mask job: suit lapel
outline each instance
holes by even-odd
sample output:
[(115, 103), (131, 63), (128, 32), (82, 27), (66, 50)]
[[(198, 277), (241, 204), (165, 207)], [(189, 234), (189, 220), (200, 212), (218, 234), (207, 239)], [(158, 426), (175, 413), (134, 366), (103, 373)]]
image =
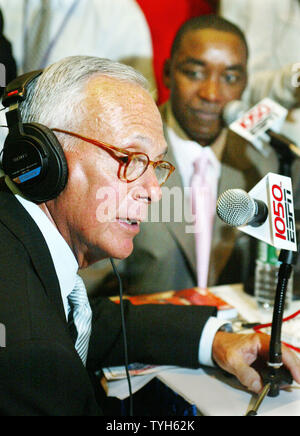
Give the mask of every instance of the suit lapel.
[[(181, 204), (177, 203), (176, 205), (177, 213), (180, 206), (181, 206), (181, 218), (179, 222), (175, 222), (174, 217), (171, 216), (171, 220), (165, 223), (168, 230), (180, 248), (183, 252), (191, 268), (193, 274), (196, 280), (196, 273), (197, 267), (196, 263), (195, 242), (193, 233), (187, 233), (187, 230), (191, 223), (186, 222), (184, 212), (184, 189), (180, 175), (178, 170), (171, 175), (166, 184), (165, 187), (171, 190), (175, 188), (179, 188), (181, 193), (179, 197), (181, 201)], [(168, 145), (168, 152), (166, 158), (166, 160), (170, 161), (176, 167), (177, 164), (168, 135), (166, 128), (165, 131), (165, 135)], [(174, 215), (176, 216), (176, 211), (174, 211)], [(175, 208), (171, 208), (172, 212)]]
[(54, 304), (58, 311), (61, 318), (65, 321), (65, 315), (61, 297), (60, 289), (58, 280), (51, 256), (47, 245), (38, 227), (26, 211), (14, 196), (14, 195), (1, 186), (0, 197), (0, 219), (5, 226), (20, 240), (28, 252), (37, 275), (38, 275), (48, 297)]

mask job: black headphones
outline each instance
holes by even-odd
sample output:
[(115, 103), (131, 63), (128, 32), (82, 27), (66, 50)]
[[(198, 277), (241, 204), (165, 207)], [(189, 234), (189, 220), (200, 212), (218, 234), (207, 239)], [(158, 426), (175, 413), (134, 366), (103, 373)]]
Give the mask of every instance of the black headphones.
[(21, 194), (29, 200), (38, 204), (48, 201), (55, 198), (62, 192), (66, 185), (68, 177), (68, 171), (67, 162), (62, 148), (54, 133), (49, 128), (37, 123), (22, 123), (21, 115), (18, 104), (26, 99), (27, 89), (30, 83), (43, 73), (42, 69), (22, 75), (7, 85), (2, 101), (3, 107), (10, 107), (6, 115), (9, 132), (4, 144), (1, 165), (4, 172), (17, 187)]

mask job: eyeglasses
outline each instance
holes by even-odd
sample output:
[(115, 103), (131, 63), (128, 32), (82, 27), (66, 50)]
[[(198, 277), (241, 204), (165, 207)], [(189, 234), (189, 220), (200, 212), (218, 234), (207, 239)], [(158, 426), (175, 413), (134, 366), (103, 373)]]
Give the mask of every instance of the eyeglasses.
[[(119, 148), (113, 146), (106, 143), (97, 141), (93, 139), (85, 137), (76, 133), (71, 132), (60, 129), (53, 128), (52, 131), (68, 135), (92, 144), (106, 151), (114, 159), (119, 162), (118, 178), (123, 181), (129, 183), (133, 182), (143, 175), (147, 170), (149, 166), (153, 167), (159, 185), (162, 186), (173, 172), (175, 168), (172, 164), (166, 161), (151, 161), (146, 153), (138, 152), (132, 152)], [(126, 156), (118, 156), (116, 152), (124, 155)]]

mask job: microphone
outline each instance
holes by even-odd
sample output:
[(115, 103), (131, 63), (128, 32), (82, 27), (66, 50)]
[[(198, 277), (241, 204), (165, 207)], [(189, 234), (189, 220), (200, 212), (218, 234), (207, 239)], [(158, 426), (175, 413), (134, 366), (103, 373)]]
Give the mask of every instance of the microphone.
[(297, 251), (296, 230), (293, 194), (291, 178), (277, 174), (269, 173), (248, 193), (240, 189), (229, 189), (219, 196), (217, 203), (217, 214), (219, 218), (231, 227), (236, 227), (241, 231), (279, 249), (289, 250), (294, 252)]
[(228, 103), (225, 107), (223, 113), (223, 119), (228, 128), (245, 139), (258, 149), (262, 154), (266, 154), (264, 148), (263, 141), (267, 141), (283, 158), (287, 159), (300, 158), (300, 148), (291, 140), (285, 136), (278, 133), (281, 129), (288, 112), (285, 108), (269, 98), (265, 98), (255, 106), (249, 109), (243, 101), (235, 100)]
[(223, 119), (225, 123), (228, 127), (237, 120), (243, 117), (250, 108), (249, 107), (246, 103), (241, 100), (233, 100), (231, 101), (225, 105), (223, 112)]
[(278, 396), (282, 385), (293, 383), (293, 377), (283, 369), (281, 338), (282, 323), (285, 299), (288, 284), (292, 271), (292, 265), (296, 265), (297, 253), (297, 246), (295, 230), (295, 218), (291, 178), (285, 176), (269, 173), (248, 193), (240, 189), (232, 189), (224, 192), (219, 198), (217, 204), (217, 215), (228, 224), (240, 230), (281, 250), (279, 259), (281, 263), (278, 273), (278, 280), (275, 296), (269, 353), (266, 372), (261, 373), (265, 387), (253, 410), (249, 412), (247, 416), (254, 416), (264, 397), (268, 394), (273, 397)]
[(219, 198), (217, 204), (217, 214), (224, 222), (233, 227), (238, 227), (248, 225), (254, 227), (260, 227), (267, 219), (269, 214), (267, 205), (263, 201), (254, 199), (245, 191), (241, 189), (231, 189), (224, 192)]

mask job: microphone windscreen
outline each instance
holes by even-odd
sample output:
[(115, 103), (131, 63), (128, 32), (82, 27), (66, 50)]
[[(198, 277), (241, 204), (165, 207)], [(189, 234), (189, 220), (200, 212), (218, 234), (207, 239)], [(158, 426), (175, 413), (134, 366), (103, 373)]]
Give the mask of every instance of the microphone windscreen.
[(248, 108), (248, 106), (243, 101), (239, 100), (233, 100), (225, 105), (223, 112), (223, 119), (225, 123), (226, 126), (228, 126), (235, 121), (241, 117), (247, 112)]
[(252, 219), (255, 213), (256, 208), (254, 200), (250, 197), (248, 193), (243, 190), (239, 189), (232, 189), (226, 191), (222, 194), (220, 196), (217, 203), (217, 213), (220, 219), (229, 225), (233, 227), (237, 227), (245, 225)]

